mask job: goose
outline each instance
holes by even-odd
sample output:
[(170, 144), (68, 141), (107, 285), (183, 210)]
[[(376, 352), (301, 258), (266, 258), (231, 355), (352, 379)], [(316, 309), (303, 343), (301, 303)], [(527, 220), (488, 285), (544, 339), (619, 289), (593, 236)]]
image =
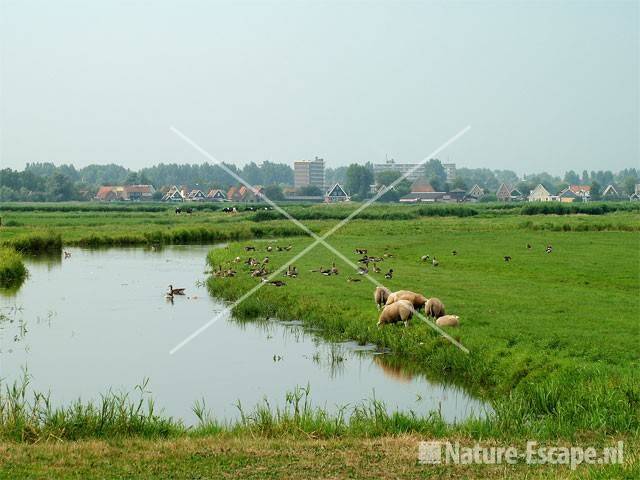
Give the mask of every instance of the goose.
[(432, 261), (432, 265), (435, 267), (436, 267), (440, 264), (439, 263), (435, 256), (434, 256)]
[(266, 249), (268, 251), (266, 252), (271, 252), (273, 249), (274, 248), (270, 245), (268, 245)]
[(287, 251), (289, 251), (293, 248), (291, 244), (290, 244), (285, 247), (283, 248)]
[(368, 268), (364, 267), (359, 267), (357, 271), (358, 274), (363, 275), (367, 274), (368, 272)]
[(323, 267), (321, 266), (320, 265), (319, 269), (313, 269), (309, 271), (311, 272), (315, 272), (313, 273), (321, 272), (323, 271)]
[(347, 281), (350, 283), (353, 282), (359, 282), (362, 280), (359, 278), (348, 277)]
[(505, 256), (503, 257), (505, 262), (509, 262), (512, 258), (513, 257), (506, 255), (508, 256)]
[(245, 251), (254, 251), (256, 250), (254, 246), (246, 246), (244, 247)]
[(262, 262), (264, 264), (270, 263), (269, 262), (269, 257), (267, 256), (265, 256)]
[(368, 253), (368, 249), (356, 248), (355, 251), (356, 254), (365, 255)]
[(389, 253), (384, 253), (383, 257), (384, 256), (386, 258), (393, 258), (394, 256), (393, 254)]
[(455, 250), (453, 250), (452, 253), (453, 256), (456, 256), (457, 255), (457, 251)]
[(393, 269), (389, 269), (389, 271), (384, 275), (386, 279), (392, 279), (393, 275)]
[(553, 248), (552, 245), (547, 245), (546, 249), (546, 253), (552, 253)]
[(339, 274), (338, 270), (336, 266), (335, 262), (333, 262), (332, 267), (330, 271), (330, 274), (337, 275)]
[(375, 262), (374, 261), (373, 268), (374, 272), (376, 273), (380, 273), (381, 271), (381, 269), (377, 266)]
[(430, 258), (430, 256), (428, 255), (424, 255), (421, 257), (421, 261), (425, 262), (429, 260)]
[(185, 288), (173, 288), (173, 285), (169, 285), (169, 291), (173, 297), (173, 295), (184, 295)]
[(264, 283), (278, 287), (285, 286), (286, 284), (284, 281), (278, 280), (269, 281), (268, 279), (264, 278), (262, 280)]
[(237, 256), (236, 258), (235, 256), (234, 263), (237, 263), (241, 261), (241, 257), (240, 256)]
[(531, 244), (527, 243), (526, 246), (527, 249), (531, 249), (532, 248)]
[(66, 259), (71, 257), (71, 253), (65, 250), (64, 253), (64, 258)]
[(321, 267), (320, 272), (320, 273), (326, 276), (332, 275), (331, 274), (331, 269), (322, 269)]

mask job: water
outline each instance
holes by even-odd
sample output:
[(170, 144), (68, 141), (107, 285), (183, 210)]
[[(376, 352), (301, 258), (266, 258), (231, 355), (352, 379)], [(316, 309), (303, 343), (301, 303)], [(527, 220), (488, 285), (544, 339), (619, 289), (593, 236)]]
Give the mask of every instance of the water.
[[(203, 399), (215, 418), (231, 420), (238, 417), (236, 403), (239, 399), (244, 407), (252, 407), (267, 397), (272, 406), (283, 405), (285, 393), (299, 386), (310, 385), (313, 404), (334, 411), (347, 404), (353, 405), (374, 397), (385, 402), (388, 408), (425, 414), (438, 408), (447, 420), (463, 419), (472, 414), (481, 415), (485, 410), (483, 403), (471, 397), (458, 387), (440, 384), (396, 366), (391, 355), (379, 353), (373, 346), (359, 346), (353, 343), (328, 343), (296, 322), (257, 322), (241, 323), (224, 317), (173, 356), (168, 353), (179, 342), (222, 310), (223, 304), (209, 296), (204, 286), (197, 284), (206, 280), (205, 257), (211, 246), (167, 247), (159, 251), (135, 248), (101, 250), (71, 249), (71, 259), (45, 257), (28, 261), (30, 276), (17, 292), (0, 292), (0, 375), (5, 383), (20, 378), (25, 367), (31, 376), (34, 390), (49, 391), (55, 404), (66, 404), (79, 398), (86, 400), (95, 399), (108, 390), (130, 391), (146, 377), (156, 405), (166, 414), (193, 424), (196, 420), (191, 409), (195, 401)], [(186, 288), (186, 297), (175, 297), (173, 304), (164, 298), (168, 284)]]

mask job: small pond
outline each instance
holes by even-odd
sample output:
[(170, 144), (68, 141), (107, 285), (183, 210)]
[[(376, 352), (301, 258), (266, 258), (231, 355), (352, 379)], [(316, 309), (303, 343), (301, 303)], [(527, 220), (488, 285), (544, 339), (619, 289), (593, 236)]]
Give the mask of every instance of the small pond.
[[(223, 303), (211, 297), (204, 286), (207, 253), (211, 246), (173, 246), (154, 251), (142, 248), (124, 248), (100, 250), (70, 248), (71, 258), (44, 257), (27, 260), (30, 276), (16, 292), (0, 292), (0, 376), (5, 385), (19, 378), (27, 369), (34, 390), (50, 393), (54, 404), (66, 404), (77, 399), (95, 399), (108, 390), (131, 391), (146, 378), (157, 408), (190, 424), (197, 421), (191, 409), (196, 400), (205, 400), (207, 407), (216, 418), (230, 420), (238, 417), (237, 400), (248, 409), (267, 398), (272, 406), (283, 405), (286, 392), (310, 384), (312, 404), (334, 411), (347, 404), (354, 405), (375, 397), (389, 408), (425, 414), (437, 408), (449, 422), (483, 414), (488, 407), (455, 385), (444, 385), (397, 367), (392, 355), (377, 351), (373, 346), (359, 346), (354, 343), (329, 343), (296, 322), (238, 322), (229, 317), (219, 321), (174, 355), (168, 353), (179, 342), (224, 309)], [(186, 297), (175, 297), (173, 304), (164, 298), (168, 284), (186, 288)]]

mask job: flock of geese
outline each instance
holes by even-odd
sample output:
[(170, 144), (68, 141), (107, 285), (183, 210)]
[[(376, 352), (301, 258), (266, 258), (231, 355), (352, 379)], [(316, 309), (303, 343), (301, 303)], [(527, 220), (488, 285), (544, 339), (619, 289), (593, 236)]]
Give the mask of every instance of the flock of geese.
[[(243, 261), (239, 255), (232, 260), (233, 265), (224, 266), (220, 263), (217, 268), (210, 272), (216, 278), (228, 278), (238, 276), (238, 267), (244, 267), (244, 271), (252, 278), (258, 278), (263, 282), (271, 286), (280, 287), (286, 286), (286, 282), (282, 280), (269, 280), (270, 271), (269, 266), (270, 258), (267, 254), (260, 260), (252, 255)], [(381, 256), (369, 256), (367, 248), (355, 248), (355, 254), (359, 255), (357, 274), (363, 276), (372, 272), (378, 274), (382, 273), (382, 269), (377, 265), (387, 259), (394, 258), (393, 254), (387, 251)], [(329, 269), (321, 265), (315, 269), (311, 269), (310, 273), (318, 273), (324, 276), (330, 276), (339, 275), (339, 270), (334, 261)], [(291, 251), (293, 247), (291, 244), (284, 246), (268, 244), (264, 249), (268, 253), (275, 251), (280, 252)], [(288, 265), (283, 273), (283, 277), (295, 279), (299, 276), (298, 268), (294, 265)], [(176, 295), (185, 295), (185, 288), (175, 288), (170, 284), (165, 298), (172, 299)], [(435, 256), (426, 254), (419, 257), (422, 263), (430, 262), (433, 267), (437, 267), (441, 264)], [(394, 268), (389, 268), (384, 274), (384, 278), (388, 280), (394, 278)], [(247, 245), (243, 247), (246, 252), (257, 252), (257, 248), (253, 245)], [(360, 282), (362, 278), (347, 276), (347, 283)], [(545, 249), (546, 254), (552, 253), (554, 247), (548, 243)], [(510, 262), (513, 258), (509, 255), (503, 256), (504, 262)], [(458, 256), (457, 250), (452, 250), (452, 256)], [(71, 254), (65, 251), (65, 258), (69, 258)], [(527, 243), (525, 248), (532, 249), (531, 244)]]

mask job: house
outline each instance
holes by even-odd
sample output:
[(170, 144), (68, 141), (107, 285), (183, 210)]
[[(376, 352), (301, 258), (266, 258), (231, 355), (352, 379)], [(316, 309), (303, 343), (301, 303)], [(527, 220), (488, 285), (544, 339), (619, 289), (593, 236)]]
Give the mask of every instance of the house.
[(350, 197), (339, 183), (337, 183), (327, 191), (324, 199), (325, 203), (329, 203), (349, 201)]
[(411, 193), (416, 193), (435, 192), (435, 190), (429, 182), (425, 178), (420, 178), (413, 182), (411, 186)]
[(239, 201), (247, 203), (254, 203), (262, 201), (262, 196), (263, 186), (255, 186), (251, 189), (243, 185), (238, 189), (238, 195), (240, 199)]
[(99, 188), (99, 189), (95, 197), (96, 200), (103, 201), (108, 201), (127, 200), (125, 192), (125, 187), (121, 186), (103, 186)]
[(183, 195), (181, 190), (176, 186), (172, 186), (165, 194), (162, 198), (162, 201), (179, 202), (183, 202), (185, 199), (184, 195)]
[(640, 201), (640, 184), (636, 184), (634, 193), (630, 195), (629, 199), (631, 200), (629, 201)]
[(201, 190), (197, 189), (193, 189), (188, 193), (187, 197), (186, 197), (188, 201), (204, 201), (208, 198), (207, 197)]
[(569, 189), (584, 201), (588, 201), (590, 197), (590, 194), (591, 186), (587, 185), (569, 185), (568, 189)]
[(207, 200), (210, 201), (217, 201), (219, 202), (226, 201), (227, 198), (225, 193), (222, 190), (218, 189), (212, 189), (208, 192), (207, 196)]
[(126, 200), (135, 201), (148, 201), (152, 200), (155, 190), (152, 185), (128, 185), (124, 187), (124, 195)]
[(235, 202), (237, 202), (241, 200), (241, 196), (239, 192), (239, 188), (234, 186), (233, 186), (231, 187), (230, 187), (226, 194), (227, 200)]
[(531, 202), (536, 201), (545, 202), (557, 200), (559, 197), (551, 195), (545, 187), (541, 184), (537, 185), (530, 193), (527, 200)]
[(467, 198), (468, 196), (471, 200), (472, 199), (478, 200), (484, 196), (484, 189), (477, 184), (475, 184), (467, 193)]
[(523, 196), (521, 192), (511, 185), (504, 183), (502, 183), (499, 187), (496, 193), (496, 197), (498, 201), (514, 201), (521, 200)]
[(617, 200), (621, 198), (621, 197), (618, 192), (612, 184), (610, 184), (602, 191), (601, 196), (602, 200)]
[(580, 201), (584, 200), (577, 194), (569, 188), (566, 188), (559, 193), (558, 196), (559, 201), (563, 203), (570, 203), (576, 201)]
[(465, 190), (461, 189), (453, 189), (443, 196), (442, 200), (445, 201), (458, 203), (463, 201), (466, 195), (466, 194)]

